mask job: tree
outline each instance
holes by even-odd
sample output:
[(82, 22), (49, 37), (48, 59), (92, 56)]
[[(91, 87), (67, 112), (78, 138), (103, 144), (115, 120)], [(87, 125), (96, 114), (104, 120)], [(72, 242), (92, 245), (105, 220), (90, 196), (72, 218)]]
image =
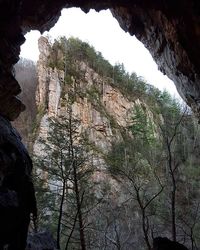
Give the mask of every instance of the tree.
[[(92, 46), (75, 38), (61, 38), (53, 44), (50, 59), (50, 66), (59, 68), (64, 71), (65, 77), (62, 83), (63, 90), (61, 94), (61, 112), (65, 111), (65, 100), (70, 88), (75, 92), (77, 97), (88, 98), (94, 108), (102, 114), (106, 114), (107, 118), (111, 121), (110, 125), (120, 130), (123, 139), (119, 144), (114, 144), (106, 159), (113, 178), (107, 177), (107, 182), (116, 180), (126, 201), (126, 205), (122, 205), (121, 197), (115, 197), (116, 204), (103, 197), (104, 204), (89, 206), (86, 201), (94, 205), (94, 198), (88, 190), (96, 190), (91, 187), (92, 179), (87, 158), (86, 146), (81, 148), (82, 140), (79, 140), (80, 132), (75, 136), (73, 129), (64, 128), (64, 132), (69, 131), (65, 141), (64, 149), (60, 150), (60, 142), (65, 137), (63, 133), (58, 139), (58, 145), (48, 149), (55, 160), (48, 156), (45, 164), (52, 167), (47, 177), (48, 183), (47, 187), (51, 187), (49, 194), (52, 198), (51, 206), (55, 208), (50, 210), (57, 220), (57, 238), (58, 246), (75, 249), (77, 245), (81, 243), (82, 249), (116, 249), (130, 248), (134, 245), (128, 236), (134, 231), (132, 225), (139, 224), (141, 231), (138, 238), (144, 237), (144, 244), (149, 250), (151, 246), (150, 232), (161, 232), (174, 240), (187, 240), (193, 249), (198, 243), (197, 233), (199, 226), (197, 222), (199, 217), (198, 200), (199, 195), (198, 174), (198, 139), (191, 125), (187, 120), (189, 114), (185, 115), (183, 110), (176, 101), (172, 99), (166, 91), (162, 93), (134, 74), (129, 75), (122, 64), (110, 65), (103, 57), (101, 53), (97, 53)], [(101, 84), (94, 85), (85, 90), (79, 88), (79, 82), (83, 85), (86, 66), (103, 78), (103, 87), (106, 80), (114, 88), (118, 88), (126, 97), (139, 104), (134, 107), (131, 125), (127, 128), (121, 127), (107, 114), (101, 98), (102, 90)], [(69, 124), (71, 107), (66, 108), (68, 116), (64, 118), (60, 117), (55, 120), (55, 129), (51, 137), (59, 134), (62, 128), (59, 124), (63, 119), (63, 124)], [(125, 223), (134, 213), (134, 220), (129, 223)], [(125, 217), (121, 210), (126, 210), (129, 215)], [(60, 204), (59, 208), (55, 206), (56, 202)], [(78, 125), (74, 132), (79, 130)], [(127, 203), (131, 209), (126, 208)], [(140, 222), (137, 216), (139, 214)]]
[(114, 178), (116, 178), (121, 184), (128, 192), (132, 201), (137, 201), (138, 207), (140, 213), (141, 221), (140, 223), (142, 230), (146, 246), (149, 250), (151, 249), (151, 245), (149, 237), (150, 229), (149, 217), (151, 214), (151, 207), (153, 203), (163, 190), (163, 186), (160, 181), (157, 175), (155, 166), (151, 166), (139, 153), (136, 148), (136, 145), (132, 142), (127, 143), (119, 145), (115, 145), (109, 157), (109, 169)]
[[(42, 168), (42, 172), (46, 179), (46, 184), (42, 184), (48, 186), (50, 193), (54, 196), (54, 211), (51, 206), (49, 209), (50, 215), (56, 218), (57, 222), (57, 248), (61, 250), (61, 246), (65, 245), (65, 249), (68, 249), (69, 245), (76, 241), (77, 241), (77, 232), (79, 233), (78, 242), (80, 242), (81, 249), (86, 249), (85, 234), (85, 224), (87, 216), (87, 210), (90, 204), (89, 200), (92, 200), (90, 188), (89, 179), (93, 171), (88, 158), (86, 141), (81, 136), (78, 130), (80, 123), (77, 119), (73, 117), (71, 108), (69, 106), (66, 117), (52, 118), (49, 121), (49, 133), (46, 141), (42, 140), (41, 144), (45, 153), (39, 158), (39, 163)], [(55, 206), (57, 202), (59, 207)]]
[(169, 191), (170, 197), (170, 202), (171, 224), (171, 232), (172, 240), (175, 241), (177, 240), (177, 223), (176, 225), (177, 213), (176, 215), (177, 207), (176, 203), (177, 201), (177, 187), (179, 180), (180, 175), (179, 168), (185, 163), (187, 156), (186, 152), (183, 152), (182, 141), (184, 132), (183, 125), (184, 119), (186, 114), (187, 108), (182, 112), (178, 103), (174, 100), (168, 99), (170, 98), (166, 95), (162, 97), (169, 100), (162, 107), (161, 105), (161, 109), (163, 120), (163, 124), (160, 123), (161, 136), (163, 141), (163, 150), (165, 154), (165, 159), (167, 171), (169, 174), (166, 175), (167, 180), (169, 181), (167, 185)]
[[(195, 192), (191, 188), (193, 181), (189, 181), (191, 172), (191, 169), (195, 170), (198, 159), (195, 157), (198, 143), (196, 145), (198, 135), (197, 128), (194, 124), (191, 114), (187, 107), (183, 106), (183, 107), (175, 100), (171, 98), (167, 92), (163, 92), (163, 94), (159, 96), (159, 107), (162, 118), (157, 123), (160, 130), (159, 135), (162, 143), (163, 161), (162, 179), (165, 184), (163, 203), (161, 206), (165, 207), (159, 216), (163, 218), (165, 217), (166, 228), (170, 225), (171, 229), (169, 230), (173, 241), (175, 241), (183, 239), (191, 242), (192, 247), (194, 247), (195, 238), (194, 229), (196, 226), (196, 219), (198, 216), (196, 209), (198, 202), (195, 202), (194, 194)], [(188, 196), (188, 190), (191, 190), (190, 196)], [(193, 196), (193, 201), (188, 197)], [(169, 203), (169, 207), (165, 206)], [(167, 216), (167, 209), (169, 213)]]
[(110, 171), (113, 176), (124, 185), (131, 195), (131, 198), (137, 202), (141, 218), (141, 226), (146, 246), (150, 250), (151, 248), (151, 243), (149, 238), (150, 228), (149, 216), (151, 213), (151, 207), (155, 201), (163, 191), (163, 186), (157, 173), (160, 162), (160, 151), (157, 150), (160, 146), (155, 135), (154, 127), (152, 121), (148, 116), (147, 109), (145, 113), (143, 106), (139, 105), (135, 107), (132, 125), (129, 128), (129, 134), (131, 131), (133, 138), (125, 136), (126, 140), (118, 145), (114, 144), (111, 152), (107, 157)]

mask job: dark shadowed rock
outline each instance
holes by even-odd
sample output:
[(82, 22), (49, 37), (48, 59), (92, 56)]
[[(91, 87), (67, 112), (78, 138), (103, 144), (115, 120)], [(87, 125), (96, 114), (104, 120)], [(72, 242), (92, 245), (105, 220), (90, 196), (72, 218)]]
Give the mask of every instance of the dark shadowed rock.
[(31, 213), (35, 216), (37, 213), (33, 184), (31, 178), (32, 162), (24, 145), (22, 144), (21, 139), (17, 132), (6, 118), (0, 116), (0, 250), (7, 244), (9, 245), (9, 249), (18, 250), (25, 250), (27, 234)]
[(3, 189), (1, 187), (0, 192), (0, 249), (2, 249), (1, 247), (6, 244), (12, 241), (14, 235), (17, 229), (18, 224), (19, 212), (18, 200), (16, 192), (11, 190)]
[(18, 200), (16, 192), (11, 190), (0, 190), (0, 208), (12, 208), (10, 207), (17, 208), (18, 206)]
[(188, 250), (185, 246), (177, 242), (174, 242), (165, 237), (164, 238), (160, 237), (158, 237), (154, 239), (153, 244), (153, 250)]
[(53, 238), (51, 234), (52, 233), (46, 232), (41, 232), (37, 233), (28, 235), (27, 246), (26, 250), (56, 250), (56, 242)]

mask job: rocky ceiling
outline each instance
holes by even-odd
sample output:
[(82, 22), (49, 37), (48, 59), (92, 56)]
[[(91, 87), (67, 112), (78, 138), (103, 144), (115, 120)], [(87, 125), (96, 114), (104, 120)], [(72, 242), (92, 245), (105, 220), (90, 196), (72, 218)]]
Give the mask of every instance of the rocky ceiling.
[[(92, 8), (98, 11), (109, 8), (112, 12), (113, 16), (117, 19), (122, 29), (137, 37), (146, 47), (152, 55), (161, 71), (174, 81), (180, 94), (198, 116), (200, 115), (200, 0), (104, 0), (100, 1), (90, 0), (0, 0), (0, 99), (0, 113), (13, 121), (25, 107), (16, 97), (20, 92), (20, 88), (13, 75), (12, 68), (19, 58), (20, 46), (25, 40), (24, 36), (26, 32), (36, 28), (42, 32), (51, 28), (55, 24), (59, 17), (62, 8), (79, 7), (86, 12)], [(71, 23), (66, 23), (66, 26)]]

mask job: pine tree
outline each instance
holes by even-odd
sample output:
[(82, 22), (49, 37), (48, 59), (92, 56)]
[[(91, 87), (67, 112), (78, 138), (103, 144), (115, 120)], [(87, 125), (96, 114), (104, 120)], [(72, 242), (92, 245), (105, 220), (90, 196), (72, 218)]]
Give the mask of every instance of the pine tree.
[(87, 151), (87, 143), (81, 135), (79, 131), (80, 121), (73, 116), (71, 107), (69, 106), (66, 115), (62, 117), (49, 119), (49, 133), (46, 140), (42, 140), (41, 143), (44, 153), (41, 157), (37, 157), (37, 159), (41, 169), (41, 175), (46, 176), (43, 179), (47, 184), (42, 183), (44, 188), (44, 185), (52, 197), (52, 203), (49, 207), (48, 212), (54, 220), (50, 223), (57, 225), (57, 249), (68, 249), (69, 245), (80, 244), (81, 249), (86, 249), (85, 230), (85, 224), (87, 216), (87, 210), (91, 200), (94, 199), (89, 195), (91, 194), (89, 180), (93, 170), (89, 161)]

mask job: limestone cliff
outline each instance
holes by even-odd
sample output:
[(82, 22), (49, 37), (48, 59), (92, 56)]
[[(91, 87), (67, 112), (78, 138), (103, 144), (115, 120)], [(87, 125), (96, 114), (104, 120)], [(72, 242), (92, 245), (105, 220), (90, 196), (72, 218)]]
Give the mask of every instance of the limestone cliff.
[[(39, 83), (36, 98), (37, 104), (43, 111), (43, 117), (42, 117), (39, 129), (39, 137), (45, 137), (48, 132), (48, 117), (63, 115), (65, 116), (66, 112), (67, 104), (71, 91), (76, 92), (75, 100), (72, 105), (73, 114), (81, 120), (81, 131), (87, 133), (89, 139), (102, 153), (107, 152), (113, 142), (122, 140), (123, 134), (120, 132), (129, 127), (132, 122), (133, 112), (135, 104), (139, 104), (140, 100), (136, 98), (131, 101), (118, 89), (113, 87), (110, 79), (101, 76), (97, 73), (83, 61), (77, 63), (78, 72), (82, 75), (79, 79), (71, 76), (71, 84), (66, 85), (64, 82), (64, 78), (65, 72), (54, 67), (49, 66), (50, 45), (47, 39), (42, 36), (39, 40), (40, 57), (37, 66)], [(35, 147), (36, 152), (40, 152), (40, 147), (36, 142)]]
[[(165, 183), (166, 164), (168, 164), (168, 156), (165, 149), (170, 137), (174, 138), (179, 120), (183, 118), (181, 108), (166, 92), (162, 93), (157, 89), (139, 80), (135, 74), (130, 75), (126, 73), (122, 65), (112, 66), (98, 53), (95, 54), (89, 45), (77, 39), (60, 38), (51, 45), (45, 37), (39, 38), (40, 58), (37, 65), (39, 82), (36, 99), (41, 118), (40, 125), (38, 131), (38, 137), (45, 139), (49, 131), (54, 133), (51, 138), (58, 134), (58, 130), (50, 130), (49, 117), (60, 117), (69, 125), (69, 107), (80, 122), (79, 131), (84, 133), (89, 141), (90, 151), (87, 155), (92, 156), (92, 174), (89, 180), (92, 185), (92, 192), (97, 198), (108, 197), (109, 204), (114, 204), (117, 208), (129, 199), (129, 193), (131, 193), (131, 208), (130, 218), (134, 219), (133, 223), (135, 234), (131, 233), (131, 241), (133, 237), (136, 242), (142, 242), (139, 226), (141, 222), (135, 222), (140, 220), (140, 212), (138, 212), (136, 196), (140, 195), (138, 191), (142, 189), (142, 198), (146, 195), (147, 191), (152, 194), (146, 198), (148, 205), (149, 197), (158, 197), (154, 194), (163, 190), (161, 180)], [(56, 145), (50, 139), (47, 146), (60, 147), (55, 155), (62, 155), (62, 151), (70, 159), (70, 150), (68, 144), (62, 144), (69, 141), (69, 133), (57, 137)], [(47, 168), (51, 170), (56, 162), (55, 169), (56, 174), (58, 169), (57, 165), (63, 162), (63, 157), (51, 161), (49, 152), (51, 147), (46, 147), (46, 157), (41, 157), (46, 160), (45, 168), (41, 170), (47, 172)], [(179, 150), (182, 150), (183, 138), (182, 133), (177, 144), (173, 159), (177, 159)], [(35, 153), (40, 154), (45, 150), (37, 139), (34, 147)], [(114, 171), (118, 168), (120, 173), (126, 174), (115, 178)], [(170, 235), (165, 226), (162, 231), (164, 235)], [(105, 196), (103, 192), (105, 182), (105, 188), (110, 190)], [(45, 174), (44, 179), (51, 180), (50, 171), (49, 176)], [(183, 132), (185, 141), (186, 127), (185, 125)], [(76, 146), (78, 140), (74, 140), (72, 144)], [(125, 249), (146, 249), (139, 247)], [(111, 164), (115, 165), (113, 173)], [(164, 208), (167, 204), (163, 199)], [(166, 196), (170, 195), (167, 189)], [(137, 113), (138, 109), (143, 112)], [(85, 147), (82, 152), (86, 152)], [(183, 157), (181, 152), (181, 162)], [(60, 180), (56, 179), (56, 184)], [(189, 118), (191, 114), (186, 117)]]

